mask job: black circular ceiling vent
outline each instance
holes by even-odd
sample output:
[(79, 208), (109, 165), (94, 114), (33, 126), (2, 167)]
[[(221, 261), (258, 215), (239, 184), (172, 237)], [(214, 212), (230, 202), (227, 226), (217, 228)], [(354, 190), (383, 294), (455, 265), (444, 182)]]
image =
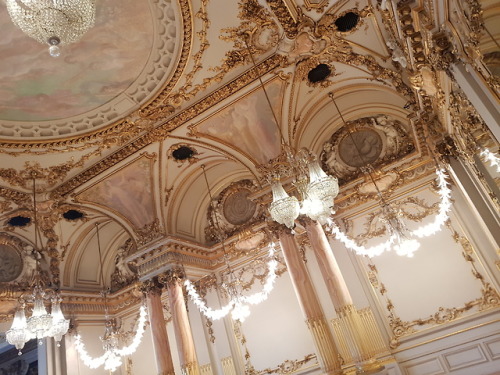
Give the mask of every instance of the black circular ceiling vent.
[(71, 209), (63, 213), (63, 217), (67, 220), (71, 221), (80, 219), (84, 217), (84, 213), (83, 213), (80, 211), (73, 209)]
[(323, 63), (318, 65), (314, 68), (309, 71), (308, 75), (308, 79), (311, 83), (315, 83), (320, 82), (324, 80), (331, 74), (331, 70), (330, 68), (327, 64), (323, 64)]
[(190, 158), (195, 154), (194, 150), (187, 146), (181, 146), (172, 152), (172, 156), (177, 160), (181, 161), (186, 160)]
[(8, 220), (7, 224), (14, 227), (23, 227), (27, 225), (31, 222), (31, 218), (19, 215), (11, 218)]
[(353, 12), (349, 12), (344, 15), (336, 19), (334, 23), (337, 28), (338, 31), (342, 32), (346, 32), (351, 30), (356, 27), (358, 23), (360, 18), (358, 14)]

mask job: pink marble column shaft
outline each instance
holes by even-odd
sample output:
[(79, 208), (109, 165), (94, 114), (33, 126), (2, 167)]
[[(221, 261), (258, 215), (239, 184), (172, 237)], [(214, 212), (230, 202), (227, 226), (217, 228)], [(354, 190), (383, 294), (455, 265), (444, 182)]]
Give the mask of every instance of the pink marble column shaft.
[(174, 375), (174, 368), (166, 327), (161, 300), (161, 288), (147, 293), (147, 304), (155, 355), (158, 373), (160, 375)]
[(182, 369), (184, 374), (190, 375), (199, 374), (199, 369), (192, 332), (189, 321), (187, 309), (185, 303), (182, 286), (181, 285), (181, 279), (173, 278), (167, 285), (173, 324)]
[(294, 287), (295, 292), (304, 315), (310, 332), (313, 338), (315, 344), (317, 356), (324, 374), (336, 374), (341, 373), (341, 366), (338, 357), (338, 352), (318, 298), (314, 287), (311, 281), (306, 267), (300, 255), (299, 249), (294, 237), (291, 233), (282, 230), (279, 235), (280, 243), (287, 267), (289, 273)]
[(319, 268), (326, 285), (335, 309), (339, 309), (345, 306), (354, 304), (353, 302), (345, 281), (343, 277), (330, 245), (322, 227), (318, 222), (310, 220), (306, 224), (307, 234), (317, 260)]

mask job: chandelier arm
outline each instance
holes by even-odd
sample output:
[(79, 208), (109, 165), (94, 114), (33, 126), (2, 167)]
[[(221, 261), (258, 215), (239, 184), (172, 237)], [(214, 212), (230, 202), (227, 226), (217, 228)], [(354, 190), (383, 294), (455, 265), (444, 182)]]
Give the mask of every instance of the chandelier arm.
[(96, 369), (104, 364), (109, 354), (107, 351), (102, 356), (94, 358), (90, 356), (86, 350), (85, 345), (82, 341), (81, 337), (79, 334), (75, 336), (75, 347), (82, 360), (86, 366), (92, 369)]
[(147, 318), (147, 314), (146, 309), (143, 304), (140, 309), (140, 315), (138, 323), (138, 327), (135, 335), (131, 344), (121, 349), (117, 349), (116, 352), (118, 355), (123, 356), (130, 355), (135, 352), (138, 347), (141, 343), (142, 337), (145, 331), (145, 326)]
[(496, 167), (496, 172), (500, 173), (500, 158), (488, 149), (486, 148), (482, 148), (480, 154), (480, 155), (486, 162), (490, 162), (490, 166), (492, 167)]
[(426, 225), (420, 227), (410, 232), (410, 235), (420, 238), (426, 237), (431, 235), (439, 231), (442, 226), (448, 219), (448, 214), (451, 208), (451, 190), (448, 185), (449, 185), (446, 179), (447, 177), (444, 168), (436, 170), (438, 185), (440, 188), (438, 193), (441, 197), (441, 201), (439, 205), (439, 212), (436, 216), (433, 222)]
[[(451, 208), (451, 191), (448, 185), (446, 171), (442, 168), (436, 171), (439, 189), (438, 193), (441, 198), (439, 206), (439, 211), (433, 222), (409, 232), (409, 236), (421, 238), (429, 236), (436, 233), (448, 219), (448, 213)], [(381, 244), (368, 248), (356, 244), (356, 242), (340, 230), (338, 226), (330, 219), (329, 224), (331, 233), (348, 248), (355, 251), (359, 255), (375, 256), (379, 255), (384, 251), (388, 251), (397, 239), (397, 235), (393, 234), (391, 236), (388, 240)]]
[(367, 248), (363, 246), (359, 246), (356, 242), (340, 230), (338, 226), (331, 221), (330, 226), (331, 233), (348, 248), (354, 251), (359, 255), (369, 256), (370, 257), (377, 256), (381, 254), (385, 251), (389, 251), (392, 245), (396, 240), (396, 235), (394, 234), (390, 236), (388, 240), (378, 245)]
[(231, 300), (228, 304), (219, 309), (215, 310), (207, 306), (207, 305), (200, 296), (194, 287), (194, 286), (190, 281), (186, 279), (184, 284), (189, 295), (194, 304), (197, 306), (200, 311), (208, 317), (213, 320), (218, 320), (226, 316), (230, 312), (234, 305), (234, 301)]

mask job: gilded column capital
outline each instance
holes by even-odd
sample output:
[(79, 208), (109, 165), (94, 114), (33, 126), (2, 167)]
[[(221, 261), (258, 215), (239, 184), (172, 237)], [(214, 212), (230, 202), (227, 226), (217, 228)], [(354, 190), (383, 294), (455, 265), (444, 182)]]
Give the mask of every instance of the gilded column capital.
[(315, 223), (315, 221), (307, 216), (301, 215), (297, 220), (302, 226), (306, 227)]
[(162, 274), (158, 275), (158, 282), (163, 285), (167, 287), (177, 283), (183, 284), (182, 283), (185, 278), (185, 274), (184, 270), (179, 267), (175, 267), (167, 271)]
[(282, 235), (283, 234), (292, 234), (292, 229), (289, 228), (282, 224), (272, 221), (267, 221), (267, 226), (270, 232), (278, 236), (278, 237)]
[(151, 295), (153, 294), (161, 296), (162, 292), (163, 286), (159, 283), (157, 278), (153, 278), (145, 281), (139, 284), (138, 287), (139, 291), (145, 296)]

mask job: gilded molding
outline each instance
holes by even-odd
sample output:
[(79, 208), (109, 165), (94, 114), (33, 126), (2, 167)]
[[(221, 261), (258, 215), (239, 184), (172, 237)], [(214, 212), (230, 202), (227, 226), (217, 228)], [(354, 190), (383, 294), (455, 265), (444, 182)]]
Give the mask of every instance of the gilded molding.
[(316, 354), (307, 354), (304, 358), (297, 360), (285, 360), (280, 364), (273, 368), (268, 368), (261, 370), (255, 370), (252, 365), (249, 369), (247, 366), (247, 370), (244, 375), (261, 375), (268, 374), (287, 375), (295, 373), (305, 368), (305, 365), (309, 364), (310, 362), (314, 361), (313, 366), (317, 366), (317, 358)]
[(328, 6), (329, 2), (328, 0), (304, 0), (304, 7), (309, 11), (314, 10), (318, 13), (322, 13), (327, 6)]
[(159, 283), (157, 278), (153, 278), (139, 283), (137, 287), (139, 291), (147, 297), (149, 295), (154, 295), (161, 296), (162, 292), (163, 286)]
[[(25, 153), (34, 149), (33, 153), (42, 152), (49, 150), (65, 152), (69, 149), (76, 150), (82, 150), (89, 147), (95, 146), (104, 145), (108, 148), (112, 146), (122, 146), (146, 130), (152, 125), (142, 120), (136, 112), (106, 127), (78, 136), (71, 136), (64, 139), (40, 141), (20, 142), (15, 141), (11, 142), (4, 141), (0, 143), (0, 149), (13, 149), (20, 150)], [(153, 101), (146, 105), (140, 113), (146, 110), (151, 111), (155, 104), (161, 104), (164, 97), (170, 94), (173, 88), (178, 82), (183, 73), (185, 67), (190, 55), (192, 38), (192, 12), (189, 0), (177, 0), (179, 4), (183, 30), (180, 56), (178, 58), (176, 69), (166, 84), (157, 95)]]
[(181, 374), (184, 375), (200, 375), (200, 372), (198, 362), (192, 362), (188, 363), (181, 365)]
[[(288, 5), (286, 4), (286, 0), (266, 0), (271, 9), (278, 19), (279, 22), (283, 28), (287, 37), (291, 39), (295, 38), (298, 32), (298, 24), (296, 20), (290, 10)], [(289, 5), (294, 6), (294, 4), (292, 3)]]
[(178, 284), (182, 285), (182, 283), (186, 276), (184, 270), (178, 267), (174, 267), (163, 273), (159, 275), (158, 276), (158, 283), (167, 286), (165, 287), (169, 287), (173, 285)]
[(390, 347), (395, 350), (400, 344), (400, 338), (419, 332), (417, 327), (432, 325), (432, 326), (449, 323), (461, 317), (467, 312), (475, 308), (479, 311), (482, 311), (500, 306), (500, 294), (485, 278), (477, 269), (475, 265), (475, 251), (471, 243), (466, 237), (459, 235), (452, 226), (449, 220), (446, 225), (452, 234), (452, 237), (456, 243), (460, 244), (463, 249), (462, 255), (467, 263), (469, 263), (473, 275), (482, 285), (480, 297), (474, 300), (466, 302), (463, 306), (447, 308), (443, 307), (439, 307), (437, 311), (429, 316), (411, 321), (403, 321), (396, 313), (395, 308), (391, 300), (388, 296), (384, 284), (379, 282), (378, 277), (378, 272), (375, 265), (371, 261), (368, 265), (369, 269), (368, 273), (368, 277), (372, 285), (386, 300), (386, 308), (388, 312), (388, 318), (393, 336), (390, 341)]
[[(231, 183), (213, 199), (207, 211), (208, 226), (205, 229), (205, 237), (207, 241), (218, 241), (220, 236), (229, 237), (245, 231), (250, 231), (252, 226), (264, 220), (266, 216), (265, 208), (260, 205), (254, 203), (248, 196), (257, 191), (258, 187), (254, 181), (246, 179)], [(231, 220), (231, 213), (234, 205), (237, 207), (239, 216), (235, 217)], [(245, 198), (240, 195), (245, 192), (249, 193)], [(236, 196), (241, 198), (237, 200), (230, 200)], [(242, 212), (244, 216), (241, 218)], [(244, 212), (241, 210), (246, 209)]]
[(99, 149), (83, 155), (78, 161), (71, 160), (61, 164), (52, 166), (45, 168), (41, 166), (39, 162), (25, 162), (24, 167), (21, 171), (17, 171), (13, 168), (0, 168), (0, 178), (4, 180), (13, 186), (17, 186), (28, 189), (30, 188), (30, 183), (32, 180), (33, 173), (35, 173), (38, 180), (42, 180), (46, 182), (48, 187), (52, 187), (59, 181), (63, 181), (70, 171), (76, 168), (83, 167), (86, 161), (87, 161), (92, 157), (100, 154), (102, 150)]
[(152, 143), (161, 141), (169, 136), (170, 132), (185, 123), (191, 120), (223, 99), (232, 95), (243, 87), (252, 82), (259, 76), (266, 73), (280, 65), (283, 60), (283, 56), (275, 55), (261, 63), (254, 68), (246, 72), (236, 79), (221, 88), (209, 96), (194, 104), (182, 112), (160, 125), (152, 131), (139, 137), (135, 140), (106, 157), (76, 176), (54, 189), (51, 194), (53, 197), (69, 195), (76, 188), (108, 169)]

